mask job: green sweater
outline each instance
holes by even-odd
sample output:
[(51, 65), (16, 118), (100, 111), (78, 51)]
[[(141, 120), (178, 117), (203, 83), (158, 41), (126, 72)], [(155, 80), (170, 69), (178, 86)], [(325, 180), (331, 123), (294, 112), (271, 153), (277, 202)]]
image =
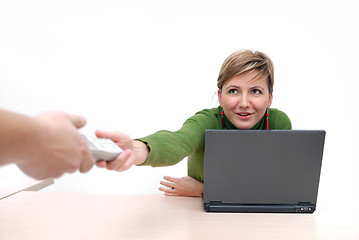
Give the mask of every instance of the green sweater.
[[(202, 182), (203, 182), (204, 168), (204, 138), (206, 129), (223, 129), (222, 126), (221, 114), (222, 108), (220, 107), (210, 109), (206, 109), (196, 113), (195, 115), (186, 120), (181, 129), (177, 131), (173, 132), (162, 130), (143, 138), (138, 139), (147, 144), (150, 150), (148, 157), (143, 165), (158, 166), (167, 166), (176, 164), (183, 159), (188, 156), (188, 175)], [(291, 129), (291, 122), (287, 115), (283, 112), (276, 109), (269, 109), (269, 129)], [(265, 115), (252, 129), (257, 130), (264, 130), (266, 125), (265, 122)], [(238, 129), (227, 119), (224, 115), (226, 129)]]

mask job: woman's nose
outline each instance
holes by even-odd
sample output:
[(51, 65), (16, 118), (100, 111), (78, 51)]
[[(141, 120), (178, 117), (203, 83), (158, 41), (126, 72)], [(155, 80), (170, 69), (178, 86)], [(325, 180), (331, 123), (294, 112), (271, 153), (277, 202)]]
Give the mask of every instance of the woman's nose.
[(242, 94), (239, 100), (239, 106), (242, 108), (248, 108), (250, 105), (250, 100), (248, 96), (249, 95), (243, 94)]

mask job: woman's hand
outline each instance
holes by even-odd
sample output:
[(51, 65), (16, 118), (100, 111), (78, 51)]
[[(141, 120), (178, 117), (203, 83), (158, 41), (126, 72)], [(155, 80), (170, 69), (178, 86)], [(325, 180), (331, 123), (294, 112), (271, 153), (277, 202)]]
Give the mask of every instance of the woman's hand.
[(108, 170), (123, 171), (128, 170), (132, 166), (141, 164), (145, 162), (149, 153), (147, 145), (140, 141), (133, 140), (126, 134), (118, 132), (109, 132), (101, 131), (97, 130), (95, 133), (97, 137), (102, 138), (109, 138), (112, 140), (120, 147), (124, 150), (115, 160), (109, 161), (99, 161), (95, 164), (101, 168), (107, 168)]
[(183, 178), (178, 178), (166, 176), (164, 176), (165, 181), (161, 181), (160, 184), (166, 187), (160, 187), (159, 190), (164, 192), (166, 196), (180, 196), (197, 197), (201, 197), (203, 192), (203, 183), (189, 176), (181, 177)]

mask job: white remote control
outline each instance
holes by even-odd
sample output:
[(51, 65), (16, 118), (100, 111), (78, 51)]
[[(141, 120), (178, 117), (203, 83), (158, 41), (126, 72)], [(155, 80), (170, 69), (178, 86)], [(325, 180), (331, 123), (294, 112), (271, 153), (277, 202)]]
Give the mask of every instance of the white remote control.
[(123, 150), (115, 143), (110, 139), (106, 138), (98, 138), (94, 136), (89, 136), (82, 134), (88, 146), (91, 153), (97, 162), (98, 161), (103, 160), (107, 161), (111, 161), (115, 159)]

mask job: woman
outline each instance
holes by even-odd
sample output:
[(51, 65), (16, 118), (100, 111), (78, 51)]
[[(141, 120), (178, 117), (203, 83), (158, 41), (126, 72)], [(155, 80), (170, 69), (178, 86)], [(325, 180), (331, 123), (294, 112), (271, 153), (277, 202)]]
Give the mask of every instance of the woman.
[(133, 140), (125, 134), (120, 133), (97, 131), (96, 136), (110, 138), (125, 150), (121, 155), (111, 162), (100, 161), (97, 165), (101, 167), (105, 167), (110, 170), (124, 171), (134, 165), (169, 166), (177, 163), (188, 156), (188, 176), (180, 178), (164, 177), (166, 181), (162, 181), (160, 189), (167, 195), (196, 196), (201, 196), (203, 189), (204, 143), (205, 129), (251, 129), (255, 130), (276, 129), (291, 129), (291, 123), (286, 114), (276, 109), (270, 109), (273, 97), (272, 93), (274, 81), (272, 60), (262, 52), (245, 50), (234, 52), (223, 62), (217, 82), (219, 106), (216, 108), (203, 110), (186, 120), (181, 129), (175, 132), (161, 131), (140, 139)]

